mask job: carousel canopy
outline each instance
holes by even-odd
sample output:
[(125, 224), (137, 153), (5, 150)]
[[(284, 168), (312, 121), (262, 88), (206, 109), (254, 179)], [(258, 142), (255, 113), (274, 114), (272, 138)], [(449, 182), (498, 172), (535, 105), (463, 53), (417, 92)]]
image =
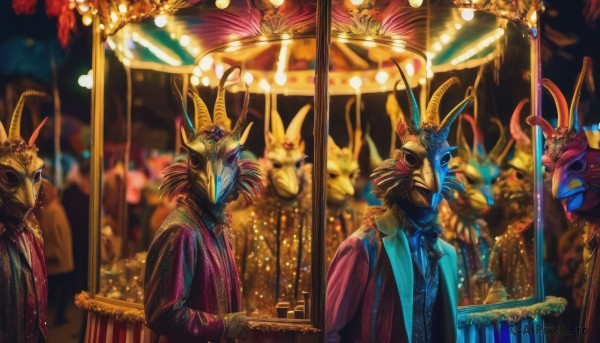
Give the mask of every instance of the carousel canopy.
[[(133, 12), (134, 7), (106, 7), (101, 11), (107, 44), (124, 64), (132, 68), (157, 70), (190, 75), (191, 84), (214, 87), (228, 66), (239, 64), (244, 69), (243, 79), (254, 93), (275, 93), (297, 95), (312, 95), (314, 91), (314, 70), (316, 63), (315, 33), (316, 1), (280, 0), (247, 1), (243, 0), (218, 0), (214, 1), (201, 1), (193, 6), (188, 2), (166, 2), (143, 13)], [(408, 2), (400, 0), (375, 1), (333, 0), (331, 60), (330, 70), (331, 94), (354, 94), (359, 88), (362, 93), (390, 91), (399, 77), (391, 59), (398, 61), (407, 72), (412, 88), (437, 72), (476, 67), (491, 60), (498, 53), (504, 34), (503, 21), (491, 14), (476, 13), (471, 9), (459, 9), (451, 2), (413, 8)], [(137, 23), (129, 23), (133, 17), (153, 16)]]

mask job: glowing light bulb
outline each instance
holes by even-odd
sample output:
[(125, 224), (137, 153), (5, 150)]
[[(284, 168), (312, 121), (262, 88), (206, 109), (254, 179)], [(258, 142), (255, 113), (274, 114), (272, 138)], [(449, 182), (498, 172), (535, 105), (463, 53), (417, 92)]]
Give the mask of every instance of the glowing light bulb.
[(444, 33), (440, 37), (441, 42), (444, 44), (445, 44), (449, 43), (450, 39), (450, 36), (449, 35)]
[(414, 65), (411, 63), (407, 63), (405, 66), (405, 70), (408, 76), (410, 77), (414, 75), (415, 71)]
[(118, 8), (119, 12), (123, 14), (127, 13), (127, 11), (128, 9), (126, 4), (124, 3), (122, 3), (118, 5)]
[(350, 86), (354, 89), (357, 90), (362, 86), (362, 79), (358, 76), (353, 76), (349, 81)]
[(454, 26), (456, 30), (460, 30), (462, 28), (462, 24), (460, 23), (456, 23)]
[(284, 2), (284, 0), (269, 0), (272, 5), (276, 8), (280, 7)]
[(208, 87), (210, 83), (210, 81), (209, 77), (205, 76), (201, 79), (201, 82), (204, 87)]
[(193, 74), (190, 78), (190, 81), (193, 86), (198, 86), (200, 83), (200, 78), (198, 76), (194, 75)]
[(414, 8), (418, 8), (422, 5), (423, 1), (424, 0), (409, 0), (409, 4)]
[(166, 26), (168, 19), (166, 15), (158, 15), (154, 20), (155, 25), (160, 28)]
[(131, 66), (131, 62), (128, 58), (124, 58), (123, 60), (123, 64), (128, 67)]
[(200, 60), (199, 65), (202, 71), (207, 71), (211, 69), (213, 64), (214, 60), (212, 57), (207, 55), (208, 56), (205, 56)]
[(200, 76), (202, 76), (202, 72), (199, 66), (195, 66), (193, 70), (193, 74), (199, 77)]
[(230, 4), (230, 0), (216, 0), (215, 2), (215, 6), (220, 9), (226, 9)]
[(389, 77), (388, 73), (382, 70), (376, 74), (375, 78), (377, 82), (383, 85), (384, 84), (388, 81)]
[(440, 51), (442, 50), (442, 46), (441, 43), (437, 42), (436, 41), (433, 45), (433, 49), (436, 51)]
[(285, 73), (279, 72), (277, 73), (276, 73), (274, 77), (275, 81), (278, 85), (282, 86), (286, 83), (287, 79), (287, 77)]
[(191, 41), (190, 37), (186, 35), (182, 35), (179, 40), (180, 45), (184, 47), (188, 46), (189, 45)]
[(110, 13), (110, 17), (113, 22), (119, 21), (118, 20), (118, 16), (116, 12), (112, 11)]
[(219, 79), (223, 76), (224, 72), (224, 68), (223, 64), (220, 64), (220, 63), (215, 66), (215, 74)]
[(473, 19), (474, 17), (474, 10), (470, 9), (463, 9), (461, 12), (461, 16), (465, 21), (469, 21)]
[(253, 80), (254, 80), (254, 76), (249, 72), (245, 72), (243, 76), (243, 78), (244, 82), (248, 85), (252, 84)]
[(82, 17), (82, 23), (86, 26), (90, 26), (92, 23), (92, 15), (89, 13), (85, 13)]
[(362, 5), (364, 1), (365, 0), (350, 0), (351, 4), (355, 5), (356, 6)]
[(259, 83), (259, 87), (265, 91), (266, 92), (270, 92), (270, 88), (271, 89), (269, 84), (265, 79), (261, 79)]

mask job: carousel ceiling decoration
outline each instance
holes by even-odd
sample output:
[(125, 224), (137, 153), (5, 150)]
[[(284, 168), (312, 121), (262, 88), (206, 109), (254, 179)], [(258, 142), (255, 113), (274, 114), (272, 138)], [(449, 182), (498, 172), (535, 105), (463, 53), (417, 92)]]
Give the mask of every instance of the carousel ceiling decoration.
[(503, 18), (520, 23), (525, 26), (532, 28), (538, 27), (537, 26), (539, 15), (543, 8), (542, 0), (454, 0), (455, 4), (460, 7), (473, 9), (479, 11), (491, 13), (501, 18)]
[[(223, 71), (232, 65), (242, 65), (245, 71), (241, 76), (250, 87), (250, 92), (302, 95), (312, 95), (314, 91), (316, 1), (284, 0), (219, 0), (215, 1), (153, 0), (138, 1), (72, 0), (83, 17), (84, 24), (91, 23), (91, 13), (98, 13), (108, 47), (115, 52), (124, 65), (138, 69), (149, 69), (189, 75), (192, 86), (216, 87)], [(503, 21), (490, 14), (476, 13), (471, 9), (459, 9), (449, 0), (427, 6), (418, 0), (332, 0), (332, 33), (330, 77), (330, 93), (334, 95), (390, 91), (399, 76), (391, 60), (396, 59), (406, 71), (411, 88), (423, 84), (437, 72), (476, 67), (492, 60), (499, 53), (504, 31)]]

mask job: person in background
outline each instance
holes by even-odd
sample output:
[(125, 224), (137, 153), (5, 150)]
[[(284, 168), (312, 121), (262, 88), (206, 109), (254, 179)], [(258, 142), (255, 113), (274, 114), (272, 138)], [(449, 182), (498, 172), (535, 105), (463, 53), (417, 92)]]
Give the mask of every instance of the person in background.
[(34, 213), (39, 222), (40, 227), (44, 241), (43, 251), (45, 256), (48, 278), (49, 298), (56, 301), (56, 306), (55, 325), (58, 326), (67, 322), (65, 315), (65, 308), (70, 297), (72, 272), (74, 268), (71, 231), (64, 208), (59, 200), (56, 188), (47, 180), (43, 178), (40, 194), (38, 198), (38, 206), (35, 208)]
[(74, 260), (74, 274), (75, 292), (79, 292), (83, 290), (87, 289), (88, 267), (89, 235), (89, 193), (90, 181), (89, 174), (90, 170), (89, 161), (86, 160), (79, 165), (78, 171), (75, 172), (70, 183), (63, 192), (62, 201), (71, 230), (71, 235), (73, 243), (72, 248)]

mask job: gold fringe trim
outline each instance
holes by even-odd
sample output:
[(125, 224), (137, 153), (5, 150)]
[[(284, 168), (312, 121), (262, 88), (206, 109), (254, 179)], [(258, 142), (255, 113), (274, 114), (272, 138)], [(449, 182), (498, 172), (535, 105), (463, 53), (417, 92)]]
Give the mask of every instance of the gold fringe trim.
[(144, 311), (141, 309), (130, 308), (111, 304), (92, 298), (87, 292), (81, 292), (75, 296), (75, 304), (78, 308), (104, 316), (108, 316), (118, 321), (133, 324), (143, 324), (145, 320)]
[(251, 331), (257, 332), (270, 333), (288, 333), (311, 334), (315, 334), (321, 331), (309, 324), (300, 324), (292, 323), (276, 322), (256, 321), (250, 320), (250, 327)]
[(473, 325), (485, 325), (494, 324), (499, 321), (507, 321), (512, 323), (517, 322), (525, 318), (533, 318), (539, 316), (554, 315), (558, 315), (564, 312), (567, 303), (566, 299), (552, 296), (548, 296), (545, 301), (528, 306), (503, 309), (491, 310), (482, 312), (461, 314), (458, 319), (458, 327), (463, 327)]

